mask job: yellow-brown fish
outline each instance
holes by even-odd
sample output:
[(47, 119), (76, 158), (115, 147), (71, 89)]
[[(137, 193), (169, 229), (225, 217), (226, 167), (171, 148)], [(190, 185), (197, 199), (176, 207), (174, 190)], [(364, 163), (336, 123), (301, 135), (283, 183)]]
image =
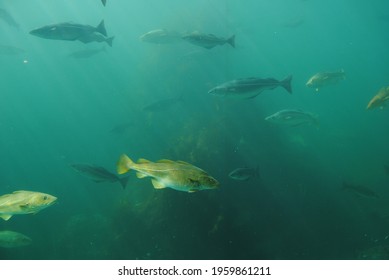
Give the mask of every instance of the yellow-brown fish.
[(13, 215), (24, 214), (34, 214), (52, 205), (57, 199), (57, 198), (51, 195), (43, 193), (37, 192), (28, 191), (20, 190), (21, 191), (16, 191), (10, 194), (7, 194), (0, 196), (0, 218), (5, 220), (9, 220)]
[(306, 84), (307, 87), (315, 88), (316, 92), (318, 92), (321, 87), (329, 85), (338, 83), (340, 80), (344, 80), (345, 78), (345, 71), (342, 69), (338, 71), (328, 72), (321, 72), (316, 74), (310, 78)]
[(366, 109), (371, 109), (380, 108), (382, 109), (385, 105), (386, 103), (389, 99), (389, 87), (384, 87), (379, 90), (379, 91), (370, 101), (368, 104)]
[(127, 172), (131, 169), (137, 170), (136, 176), (139, 178), (151, 177), (152, 183), (155, 189), (171, 188), (179, 191), (192, 192), (209, 189), (216, 189), (219, 184), (217, 180), (212, 177), (203, 170), (197, 167), (183, 161), (174, 161), (166, 159), (163, 159), (156, 162), (152, 162), (145, 159), (139, 159), (136, 164), (126, 155), (122, 155), (117, 164), (117, 171), (119, 174), (123, 174)]

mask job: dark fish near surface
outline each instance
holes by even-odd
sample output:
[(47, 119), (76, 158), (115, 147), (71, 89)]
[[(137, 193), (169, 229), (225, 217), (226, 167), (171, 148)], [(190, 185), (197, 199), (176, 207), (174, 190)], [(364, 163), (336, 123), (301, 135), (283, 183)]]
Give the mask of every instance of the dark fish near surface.
[(102, 3), (105, 7), (106, 5), (107, 0), (101, 0)]
[(253, 78), (239, 79), (233, 80), (220, 85), (210, 90), (208, 93), (219, 96), (228, 97), (234, 97), (244, 99), (248, 99), (253, 98), (260, 94), (263, 90), (271, 90), (279, 86), (285, 88), (291, 95), (292, 93), (291, 83), (292, 77), (291, 75), (281, 81), (279, 81), (273, 78), (266, 78), (264, 79), (251, 77)]
[(317, 116), (311, 113), (305, 112), (301, 110), (292, 110), (288, 109), (286, 110), (282, 110), (265, 118), (265, 120), (271, 122), (279, 124), (283, 124), (291, 126), (297, 126), (305, 124), (311, 124), (318, 125), (318, 123)]
[(15, 28), (19, 28), (19, 25), (9, 13), (4, 9), (0, 8), (0, 18), (4, 21), (10, 26), (14, 27)]
[(0, 55), (9, 55), (7, 56), (19, 55), (25, 53), (25, 50), (12, 46), (6, 45), (0, 45)]
[(352, 192), (359, 196), (363, 197), (374, 198), (379, 198), (378, 194), (366, 187), (361, 185), (352, 185), (345, 182), (343, 182), (343, 190), (347, 190)]
[(189, 34), (183, 35), (182, 38), (183, 39), (195, 45), (203, 47), (207, 49), (210, 49), (214, 47), (219, 45), (223, 45), (227, 43), (231, 45), (231, 46), (235, 48), (235, 35), (233, 35), (229, 38), (227, 39), (219, 37), (214, 36), (216, 35), (210, 34), (203, 34), (196, 31)]
[(0, 231), (0, 247), (7, 248), (12, 248), (26, 246), (31, 244), (32, 240), (27, 236), (23, 234), (17, 232), (11, 231)]
[(166, 44), (175, 43), (181, 41), (182, 41), (181, 34), (175, 31), (171, 31), (164, 29), (158, 29), (147, 32), (140, 37), (141, 41), (150, 43), (159, 44)]
[(89, 58), (98, 54), (102, 52), (107, 52), (106, 48), (104, 47), (103, 47), (99, 49), (91, 49), (76, 51), (70, 54), (69, 53), (69, 57), (80, 59), (87, 58)]
[(70, 165), (74, 170), (98, 183), (103, 182), (118, 182), (123, 186), (121, 187), (125, 188), (128, 181), (128, 176), (120, 178), (117, 175), (110, 172), (104, 168), (99, 166), (87, 164), (72, 164)]
[(92, 42), (106, 42), (111, 48), (114, 37), (107, 38), (107, 33), (104, 25), (104, 21), (103, 19), (97, 27), (93, 27), (89, 25), (85, 25), (72, 23), (69, 22), (49, 25), (39, 28), (32, 30), (29, 34), (36, 36), (47, 39), (56, 40), (74, 41), (77, 40), (82, 42), (86, 44)]
[(166, 110), (175, 105), (179, 102), (182, 101), (182, 96), (178, 96), (180, 97), (175, 97), (159, 100), (144, 107), (142, 111), (155, 112)]
[(259, 168), (248, 168), (244, 167), (246, 168), (238, 168), (229, 173), (229, 177), (235, 180), (246, 181), (254, 177), (259, 177)]

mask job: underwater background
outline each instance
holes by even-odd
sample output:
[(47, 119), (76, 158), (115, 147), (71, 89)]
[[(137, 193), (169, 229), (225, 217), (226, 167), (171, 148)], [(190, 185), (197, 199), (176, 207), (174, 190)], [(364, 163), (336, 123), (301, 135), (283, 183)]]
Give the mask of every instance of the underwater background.
[[(8, 221), (0, 220), (0, 229), (21, 232), (33, 240), (29, 246), (14, 248), (0, 248), (0, 259), (389, 259), (389, 177), (385, 168), (389, 163), (389, 110), (385, 108), (366, 111), (367, 104), (380, 88), (389, 85), (389, 54), (388, 49), (389, 5), (387, 1), (249, 0), (205, 0), (189, 1), (167, 0), (108, 0), (105, 8), (99, 0), (70, 1), (54, 0), (1, 0), (0, 6), (18, 25), (0, 18), (0, 45), (17, 47), (21, 53), (0, 53), (0, 131), (0, 195), (22, 190), (45, 192), (58, 197), (57, 204), (34, 215), (17, 215)], [(103, 166), (115, 174), (118, 157), (124, 153), (132, 158), (183, 160), (205, 170), (220, 182), (219, 189), (188, 193), (171, 189), (155, 190), (149, 179), (138, 179), (132, 170), (125, 190), (117, 183), (97, 183), (74, 171), (69, 164), (88, 163)], [(97, 26), (103, 18), (109, 36), (115, 36), (112, 48), (103, 43), (84, 44), (78, 41), (45, 40), (28, 34), (32, 29), (53, 23), (72, 22)], [(253, 99), (230, 99), (212, 95), (207, 92), (219, 84), (238, 78), (257, 77), (282, 79), (293, 74), (291, 95), (281, 87), (265, 91)], [(140, 41), (139, 37), (148, 31), (161, 28), (183, 32), (201, 31), (223, 37), (236, 36), (236, 48), (227, 44), (207, 49), (184, 42), (173, 44), (154, 44)], [(320, 124), (288, 127), (267, 122), (266, 117), (282, 109), (299, 109), (317, 114)], [(305, 86), (307, 80), (317, 72), (344, 69), (347, 79), (318, 91)], [(243, 181), (234, 180), (227, 175), (238, 167), (258, 167), (260, 176)], [(181, 99), (156, 110), (144, 110), (145, 106), (164, 99), (177, 97)], [(375, 191), (376, 198), (343, 188), (345, 182)], [(68, 56), (74, 51), (85, 50), (103, 50), (92, 57), (79, 59)]]

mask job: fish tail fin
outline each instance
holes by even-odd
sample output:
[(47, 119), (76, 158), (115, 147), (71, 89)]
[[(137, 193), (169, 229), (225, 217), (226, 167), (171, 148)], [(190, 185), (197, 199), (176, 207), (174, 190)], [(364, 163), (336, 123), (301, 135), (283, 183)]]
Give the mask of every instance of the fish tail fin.
[(114, 37), (110, 37), (106, 39), (105, 41), (111, 48), (112, 46)]
[(291, 95), (292, 93), (292, 86), (291, 88), (292, 75), (289, 75), (289, 76), (285, 78), (285, 79), (281, 81), (281, 86), (285, 88)]
[(123, 189), (125, 189), (129, 179), (129, 176), (125, 176), (127, 177), (123, 177), (119, 179), (120, 184), (122, 185)]
[(235, 48), (235, 35), (232, 35), (231, 37), (227, 39), (227, 43), (231, 45), (231, 46)]
[(96, 28), (96, 32), (100, 33), (105, 36), (107, 36), (107, 33), (105, 27), (104, 20), (102, 20), (98, 26)]
[(119, 159), (119, 160), (117, 164), (117, 173), (119, 174), (123, 174), (129, 171), (134, 164), (134, 163), (127, 155), (123, 154), (122, 154)]

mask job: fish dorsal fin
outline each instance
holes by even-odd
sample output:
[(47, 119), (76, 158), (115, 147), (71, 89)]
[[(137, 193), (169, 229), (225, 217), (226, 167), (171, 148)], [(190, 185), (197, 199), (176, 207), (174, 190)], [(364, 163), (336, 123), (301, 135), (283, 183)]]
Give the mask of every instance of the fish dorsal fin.
[(138, 159), (137, 163), (149, 163), (152, 162), (146, 159), (141, 158), (139, 159)]
[(147, 177), (147, 175), (143, 173), (139, 172), (136, 173), (137, 178), (141, 178), (139, 179)]
[(178, 160), (177, 163), (188, 165), (192, 166), (193, 165), (184, 161)]
[(12, 216), (13, 215), (5, 214), (0, 214), (0, 218), (1, 218), (6, 221), (8, 221)]
[(13, 194), (22, 193), (30, 192), (32, 191), (19, 190), (18, 191), (14, 191)]
[(153, 185), (155, 189), (163, 189), (167, 187), (158, 181), (154, 179), (151, 180)]
[(174, 161), (167, 159), (160, 159), (162, 160), (158, 160), (157, 163), (171, 163), (169, 164), (174, 163)]

